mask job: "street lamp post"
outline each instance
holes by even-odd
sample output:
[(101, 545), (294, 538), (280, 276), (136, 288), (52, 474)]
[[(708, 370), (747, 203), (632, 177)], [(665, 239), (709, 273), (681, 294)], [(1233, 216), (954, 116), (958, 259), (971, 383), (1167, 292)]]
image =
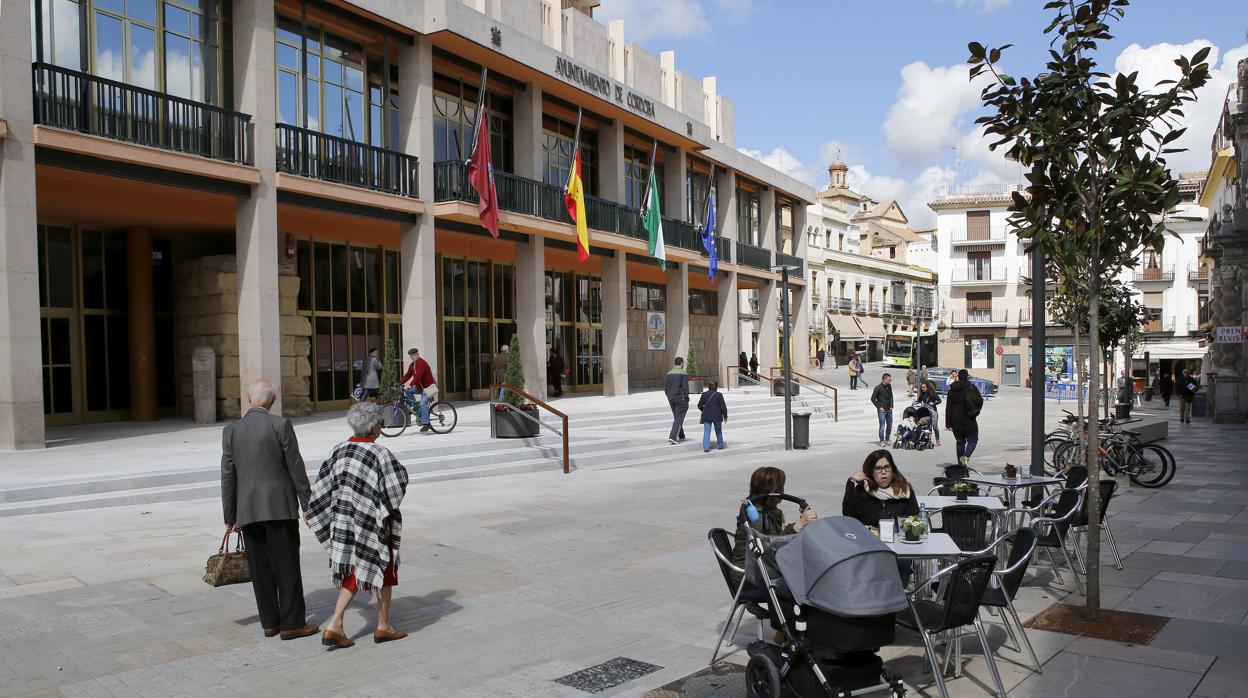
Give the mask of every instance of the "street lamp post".
[(785, 426), (785, 450), (792, 450), (792, 425), (791, 418), (792, 414), (791, 395), (791, 335), (789, 317), (789, 291), (788, 280), (790, 271), (797, 271), (798, 267), (791, 265), (780, 265), (771, 268), (771, 272), (779, 272), (781, 276), (782, 287), (781, 291), (781, 318), (784, 334), (782, 368), (783, 381)]

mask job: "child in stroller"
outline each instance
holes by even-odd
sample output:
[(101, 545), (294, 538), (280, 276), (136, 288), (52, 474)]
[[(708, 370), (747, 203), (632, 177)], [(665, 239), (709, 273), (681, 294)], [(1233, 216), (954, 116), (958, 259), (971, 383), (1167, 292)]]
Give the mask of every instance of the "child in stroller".
[(904, 409), (893, 446), (896, 449), (906, 449), (921, 450), (934, 447), (933, 442), (932, 425), (937, 417), (935, 407), (917, 402)]
[[(748, 528), (749, 545), (745, 568), (746, 580), (767, 591), (772, 622), (778, 626), (783, 643), (774, 644), (761, 640), (749, 644), (746, 675), (747, 695), (751, 698), (799, 698), (819, 696), (852, 696), (888, 690), (894, 696), (906, 695), (900, 677), (885, 672), (877, 649), (894, 641), (894, 614), (909, 608), (896, 568), (896, 555), (861, 523), (846, 517), (832, 517), (813, 521), (794, 536), (769, 536)], [(746, 499), (741, 506), (748, 517), (769, 497), (779, 497), (806, 509), (806, 501), (789, 495), (771, 494)]]

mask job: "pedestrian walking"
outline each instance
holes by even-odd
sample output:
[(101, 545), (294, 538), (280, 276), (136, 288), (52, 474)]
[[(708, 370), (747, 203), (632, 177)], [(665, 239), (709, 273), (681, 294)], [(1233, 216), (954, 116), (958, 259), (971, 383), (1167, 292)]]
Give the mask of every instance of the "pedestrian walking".
[(221, 486), (224, 521), (228, 531), (241, 530), (260, 622), (266, 638), (280, 634), (283, 641), (312, 635), (320, 629), (314, 624), (308, 624), (300, 569), (299, 512), (309, 510), (310, 487), (294, 430), (289, 419), (269, 412), (277, 397), (277, 390), (268, 380), (261, 378), (250, 384), (248, 390), (249, 409), (241, 419), (226, 426), (223, 432), (221, 464)]
[(749, 371), (749, 360), (747, 354), (743, 351), (739, 353), (738, 362), (738, 366), (739, 372), (744, 374)]
[(826, 353), (825, 348), (821, 347), (816, 351), (816, 356), (818, 368), (823, 369), (826, 358)]
[[(949, 391), (957, 380), (959, 371), (950, 370), (950, 371), (946, 379), (946, 394)], [(961, 370), (961, 372), (965, 372), (965, 370)]]
[(921, 390), (922, 385), (930, 381), (928, 367), (922, 364), (918, 376), (918, 384)]
[(375, 348), (370, 348), (365, 358), (361, 363), (361, 379), (360, 386), (363, 390), (366, 399), (375, 399), (378, 395), (380, 380), (380, 375), (383, 367), (379, 357), (379, 350)]
[(871, 403), (876, 407), (879, 424), (879, 442), (881, 446), (886, 446), (892, 430), (894, 404), (891, 383), (891, 374), (884, 373), (879, 384), (874, 388), (871, 397)]
[[(493, 379), (494, 383), (500, 385), (506, 383), (506, 373), (509, 360), (509, 346), (505, 344), (500, 347), (500, 351), (493, 357), (492, 364)], [(504, 401), (505, 389), (499, 388), (498, 401)]]
[(373, 637), (375, 643), (399, 640), (408, 635), (392, 625), (389, 617), (393, 588), (397, 585), (402, 522), (400, 508), (408, 483), (408, 474), (389, 449), (376, 443), (383, 423), (381, 407), (371, 403), (358, 403), (348, 410), (347, 419), (354, 435), (338, 445), (320, 467), (308, 507), (308, 524), (328, 552), (332, 581), (339, 589), (335, 608), (321, 639), (323, 645), (336, 649), (351, 647), (354, 643), (344, 630), (344, 615), (355, 595), (361, 590), (376, 598), (378, 618)]
[(552, 388), (552, 396), (559, 397), (563, 395), (562, 380), (565, 367), (564, 361), (557, 348), (552, 348), (547, 367), (548, 380)]
[(719, 383), (714, 379), (710, 379), (707, 383), (707, 388), (701, 395), (697, 406), (701, 413), (700, 422), (703, 426), (703, 443), (704, 453), (709, 452), (712, 427), (715, 433), (718, 450), (723, 450), (725, 446), (722, 431), (722, 424), (727, 421), (728, 413), (725, 400), (723, 394), (718, 391)]
[(1178, 382), (1177, 390), (1180, 402), (1180, 422), (1191, 424), (1192, 407), (1195, 395), (1200, 388), (1200, 383), (1198, 377), (1191, 373), (1189, 369), (1183, 369), (1182, 374)]
[(860, 363), (858, 360), (857, 354), (854, 354), (849, 361), (847, 369), (850, 377), (850, 390), (857, 390), (860, 371)]
[(857, 370), (858, 378), (858, 382), (862, 388), (870, 387), (866, 379), (866, 369), (861, 359), (856, 357), (854, 360)]
[(749, 368), (751, 373), (756, 380), (761, 380), (760, 376), (758, 375), (759, 363), (756, 353), (751, 353), (749, 361)]
[(907, 390), (907, 395), (913, 395), (915, 390), (915, 386), (916, 374), (913, 367), (909, 367), (906, 372)]
[(684, 361), (682, 357), (675, 357), (674, 366), (665, 376), (665, 394), (673, 415), (673, 421), (669, 436), (669, 443), (674, 444), (686, 438), (683, 428), (683, 424), (690, 400), (688, 390), (688, 375), (683, 367)]
[(956, 453), (959, 464), (967, 466), (978, 442), (978, 430), (977, 417), (983, 407), (983, 399), (977, 388), (969, 381), (969, 374), (964, 368), (956, 372), (956, 379), (949, 389), (946, 398), (946, 426), (953, 432), (956, 442)]
[(1159, 389), (1163, 402), (1167, 408), (1170, 404), (1171, 397), (1174, 390), (1174, 379), (1172, 373), (1168, 371), (1162, 373), (1159, 378)]
[(933, 430), (933, 437), (938, 448), (941, 444), (939, 425), (939, 415), (936, 407), (943, 403), (938, 390), (934, 383), (929, 380), (921, 382), (919, 386), (918, 394), (916, 398), (917, 402), (926, 405), (932, 413), (932, 418), (931, 423)]

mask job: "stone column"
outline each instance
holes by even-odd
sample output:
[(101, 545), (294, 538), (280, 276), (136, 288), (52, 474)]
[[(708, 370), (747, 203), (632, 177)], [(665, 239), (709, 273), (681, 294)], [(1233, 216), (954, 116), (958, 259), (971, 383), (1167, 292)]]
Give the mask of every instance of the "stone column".
[(628, 369), (628, 283), (626, 271), (626, 256), (622, 250), (617, 250), (613, 257), (601, 257), (603, 294), (602, 303), (603, 351), (604, 370), (603, 393), (608, 396), (627, 395), (629, 390)]
[[(718, 276), (717, 285), (718, 314), (717, 319), (717, 345), (720, 367), (717, 368), (722, 371), (725, 365), (736, 363), (741, 349), (739, 342), (740, 326), (738, 308), (738, 288), (736, 271), (721, 271)], [(725, 375), (721, 377), (726, 381), (730, 378)]]
[[(434, 199), (432, 161), (422, 158), (418, 175), (418, 191), (426, 211), (415, 220), (400, 224), (400, 277), (402, 300), (402, 320), (403, 346), (396, 348), (402, 358), (409, 348), (418, 348), (422, 356), (434, 370), (436, 379), (440, 370), (437, 317)], [(417, 37), (413, 45), (401, 47), (398, 61), (400, 88), (399, 120), (400, 124), (399, 144), (405, 153), (425, 155), (433, 153), (433, 91), (432, 46), (428, 39)]]
[(778, 330), (777, 325), (779, 294), (778, 281), (768, 281), (759, 288), (759, 373), (766, 377), (770, 368), (780, 365), (778, 347)]
[(809, 336), (810, 290), (809, 286), (794, 286), (790, 278), (791, 299), (790, 308), (790, 321), (792, 325), (791, 350), (794, 371), (804, 372), (810, 369), (810, 340)]
[(669, 369), (677, 357), (687, 357), (690, 336), (688, 317), (689, 289), (688, 265), (670, 263), (666, 271), (666, 340)]
[[(717, 207), (716, 226), (717, 234), (726, 238), (731, 241), (740, 240), (736, 214), (737, 210), (736, 182), (735, 171), (723, 169), (716, 169), (717, 199), (716, 203)], [(734, 250), (733, 258), (734, 262), (738, 261)]]
[[(666, 191), (664, 192), (662, 212), (668, 217), (682, 221), (686, 220), (687, 204), (686, 198), (687, 194), (686, 179), (687, 156), (684, 149), (666, 150), (660, 145), (660, 150), (664, 152), (662, 166), (663, 166)], [(700, 200), (694, 205), (705, 205)]]
[[(533, 235), (527, 242), (516, 242), (516, 318), (517, 332), (524, 371), (525, 391), (543, 400), (547, 399), (547, 378), (546, 361), (548, 353), (546, 343), (546, 328), (544, 238)], [(573, 357), (565, 357), (566, 362), (573, 362)]]
[(807, 209), (803, 202), (798, 201), (791, 204), (792, 220), (792, 254), (804, 260), (807, 258), (810, 237), (806, 229), (808, 224), (807, 219)]
[[(263, 376), (280, 388), (281, 376), (280, 351), (280, 323), (276, 177), (275, 166), (275, 131), (274, 0), (236, 0), (233, 10), (235, 103), (238, 110), (251, 116), (254, 129), (254, 157), (261, 181), (253, 187), (250, 197), (240, 200), (236, 207), (236, 245), (238, 284), (238, 339), (241, 412), (247, 410), (247, 384)], [(281, 391), (272, 411), (281, 415)]]
[(615, 119), (598, 128), (599, 188), (598, 196), (609, 201), (625, 203), (624, 152), (624, 129), (622, 121)]
[(133, 421), (153, 421), (157, 418), (156, 371), (152, 254), (152, 234), (149, 228), (136, 227), (127, 229), (128, 275), (128, 312), (130, 361), (131, 417)]
[(771, 251), (773, 262), (775, 258), (775, 252), (780, 252), (782, 245), (779, 229), (779, 218), (774, 189), (764, 189), (758, 193), (759, 207), (759, 238), (758, 246)]
[(518, 91), (513, 94), (513, 147), (516, 175), (542, 181), (545, 162), (543, 147), (542, 118), (542, 89), (540, 85), (529, 83), (524, 91)]
[(38, 347), (41, 343), (37, 225), (34, 145), (32, 141), (32, 80), (31, 3), (27, 0), (0, 0), (0, 117), (7, 122), (8, 134), (0, 143), (0, 449), (42, 448), (44, 444), (43, 386)]

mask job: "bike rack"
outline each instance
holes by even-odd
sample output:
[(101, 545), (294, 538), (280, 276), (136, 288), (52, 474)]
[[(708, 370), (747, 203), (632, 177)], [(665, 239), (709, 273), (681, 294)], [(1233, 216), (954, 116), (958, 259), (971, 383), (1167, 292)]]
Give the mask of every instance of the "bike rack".
[[(490, 404), (491, 410), (501, 406), (526, 418), (535, 422), (541, 427), (548, 429), (562, 437), (562, 469), (564, 474), (570, 473), (569, 454), (569, 419), (566, 414), (552, 407), (543, 401), (509, 384), (490, 384), (488, 387), (493, 397), (500, 389), (509, 391), (545, 409), (562, 420), (562, 430), (557, 429), (538, 418), (510, 404), (491, 397)], [(491, 438), (496, 438), (496, 431), (491, 418)]]

